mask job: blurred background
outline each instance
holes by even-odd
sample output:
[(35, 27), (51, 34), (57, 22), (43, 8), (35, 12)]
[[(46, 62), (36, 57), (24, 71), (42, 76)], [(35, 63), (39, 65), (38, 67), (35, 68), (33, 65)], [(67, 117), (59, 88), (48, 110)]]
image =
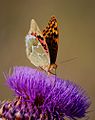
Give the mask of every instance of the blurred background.
[(87, 93), (91, 100), (92, 104), (90, 108), (89, 107), (89, 111), (94, 110), (94, 112), (88, 112), (87, 115), (89, 116), (89, 120), (95, 120), (95, 1), (93, 0), (0, 0), (0, 100), (11, 99), (13, 98), (13, 94), (9, 88), (7, 87), (3, 73), (8, 71), (10, 67), (15, 66), (29, 66), (35, 68), (26, 57), (25, 48), (25, 37), (29, 29), (31, 19), (34, 18), (37, 22), (41, 30), (43, 30), (47, 24), (49, 19), (53, 15), (55, 15), (58, 21), (60, 33), (59, 42), (59, 47), (57, 59), (57, 64), (58, 66), (57, 71), (57, 75), (62, 78), (67, 80), (68, 79), (75, 82), (75, 83), (80, 85), (81, 87), (85, 89)]

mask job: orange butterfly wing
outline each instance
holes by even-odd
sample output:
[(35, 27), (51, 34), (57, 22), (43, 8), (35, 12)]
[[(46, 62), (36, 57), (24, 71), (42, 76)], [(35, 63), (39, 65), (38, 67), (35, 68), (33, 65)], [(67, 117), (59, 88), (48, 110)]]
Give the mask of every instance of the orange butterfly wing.
[(45, 39), (49, 50), (50, 58), (50, 66), (53, 66), (55, 69), (56, 64), (55, 64), (57, 56), (58, 48), (58, 41), (59, 35), (58, 24), (56, 19), (53, 15), (53, 18), (52, 16), (49, 22), (47, 27), (45, 27), (47, 28), (43, 30), (43, 35)]

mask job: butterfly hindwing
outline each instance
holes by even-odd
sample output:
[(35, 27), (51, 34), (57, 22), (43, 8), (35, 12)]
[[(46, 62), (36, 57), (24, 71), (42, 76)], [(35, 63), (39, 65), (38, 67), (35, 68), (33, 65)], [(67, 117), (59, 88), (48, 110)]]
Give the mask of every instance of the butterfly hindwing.
[(49, 53), (47, 45), (39, 28), (37, 24), (33, 18), (31, 21), (30, 29), (28, 35), (26, 37), (26, 41), (25, 39), (26, 45), (26, 53), (27, 57), (31, 62), (33, 64), (37, 67), (42, 67), (43, 69), (47, 66), (49, 66), (50, 62)]

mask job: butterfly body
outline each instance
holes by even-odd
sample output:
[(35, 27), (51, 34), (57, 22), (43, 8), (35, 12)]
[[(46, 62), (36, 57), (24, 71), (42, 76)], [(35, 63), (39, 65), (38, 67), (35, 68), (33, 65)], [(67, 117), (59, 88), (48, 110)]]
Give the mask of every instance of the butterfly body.
[(30, 29), (27, 36), (26, 37), (26, 53), (28, 58), (31, 62), (33, 64), (37, 67), (39, 67), (43, 69), (48, 72), (53, 73), (57, 67), (56, 62), (55, 64), (57, 55), (58, 47), (58, 33), (57, 22), (55, 17), (52, 17), (48, 24), (48, 25), (45, 30), (42, 31), (44, 32), (41, 32), (37, 24), (33, 18), (31, 21)]

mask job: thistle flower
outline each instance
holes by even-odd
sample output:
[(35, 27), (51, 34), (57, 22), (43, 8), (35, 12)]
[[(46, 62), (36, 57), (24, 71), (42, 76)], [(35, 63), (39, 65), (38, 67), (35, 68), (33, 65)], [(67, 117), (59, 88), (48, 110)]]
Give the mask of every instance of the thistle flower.
[(78, 118), (80, 118), (85, 117), (86, 111), (90, 105), (90, 101), (85, 92), (83, 89), (74, 83), (68, 80), (63, 80), (59, 78), (54, 75), (49, 76), (43, 72), (38, 71), (37, 69), (33, 69), (28, 67), (14, 67), (11, 75), (7, 76), (7, 82), (10, 88), (13, 90), (17, 97), (12, 101), (8, 102), (5, 102), (1, 104), (0, 114), (2, 118), (5, 118), (9, 120), (34, 120), (65, 120), (65, 117), (75, 120)]

